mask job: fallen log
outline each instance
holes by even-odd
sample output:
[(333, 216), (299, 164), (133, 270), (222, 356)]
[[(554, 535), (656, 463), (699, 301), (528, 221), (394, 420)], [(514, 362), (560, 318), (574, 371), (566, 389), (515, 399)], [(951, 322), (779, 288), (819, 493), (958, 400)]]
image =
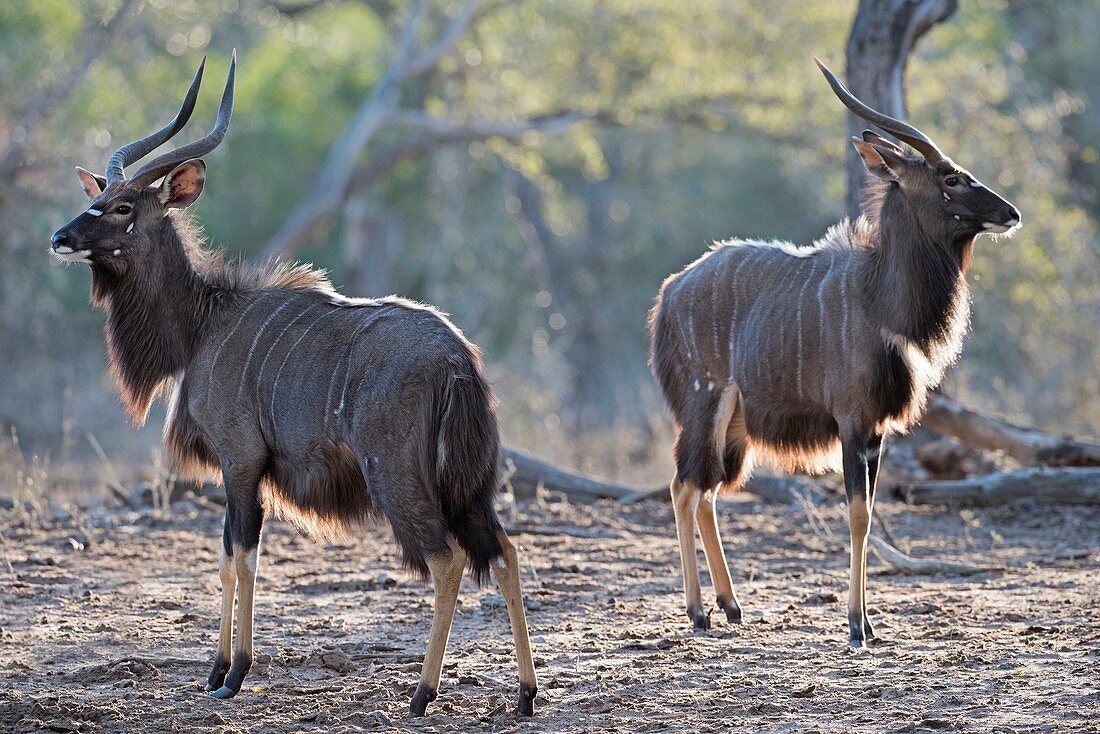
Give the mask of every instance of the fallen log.
[(625, 487), (604, 482), (566, 471), (554, 465), (512, 448), (503, 448), (501, 454), (503, 476), (512, 489), (516, 498), (522, 500), (536, 498), (538, 486), (564, 494), (572, 500), (583, 502), (591, 502), (601, 499), (620, 499), (636, 492), (635, 488)]
[(1000, 472), (981, 477), (959, 480), (931, 481), (901, 484), (892, 488), (892, 495), (910, 504), (971, 506), (986, 507), (1026, 499), (1045, 504), (1100, 504), (1100, 469), (1082, 468), (1033, 468), (1012, 472)]
[[(540, 485), (549, 490), (562, 493), (574, 501), (586, 503), (601, 499), (614, 499), (625, 505), (653, 498), (666, 499), (670, 496), (667, 484), (649, 488), (629, 487), (602, 481), (571, 472), (512, 448), (503, 448), (502, 452), (503, 476), (511, 487), (517, 499), (524, 500), (534, 498)], [(820, 497), (820, 491), (815, 485), (794, 477), (774, 477), (761, 476), (751, 478), (742, 489), (764, 501), (777, 504), (793, 504), (809, 497), (813, 502)]]
[(994, 450), (1002, 450), (1026, 466), (1100, 466), (1100, 444), (1079, 440), (1072, 437), (1055, 435), (1032, 428), (1017, 425), (970, 410), (957, 402), (938, 393), (932, 395), (921, 421), (922, 425), (936, 432), (955, 436), (967, 445)]

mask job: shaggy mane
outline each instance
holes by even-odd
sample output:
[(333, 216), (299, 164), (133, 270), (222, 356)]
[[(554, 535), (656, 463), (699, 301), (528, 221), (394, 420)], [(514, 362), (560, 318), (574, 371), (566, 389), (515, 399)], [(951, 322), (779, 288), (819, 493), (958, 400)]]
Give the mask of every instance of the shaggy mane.
[(337, 295), (325, 271), (315, 268), (311, 263), (290, 263), (274, 259), (261, 263), (252, 263), (241, 260), (226, 261), (225, 250), (207, 247), (205, 233), (190, 215), (185, 212), (173, 212), (172, 217), (174, 227), (191, 265), (204, 281), (211, 286), (233, 292), (251, 292), (270, 289), (291, 290), (314, 290), (329, 296)]

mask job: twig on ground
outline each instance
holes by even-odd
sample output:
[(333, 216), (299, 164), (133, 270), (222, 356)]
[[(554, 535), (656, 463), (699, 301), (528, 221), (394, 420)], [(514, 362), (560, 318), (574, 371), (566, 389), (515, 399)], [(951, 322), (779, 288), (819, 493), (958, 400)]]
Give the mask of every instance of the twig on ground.
[(108, 490), (118, 499), (132, 510), (139, 509), (128, 495), (112, 462), (94, 435), (89, 431), (86, 436), (101, 462), (103, 470), (101, 476)]
[(551, 536), (562, 535), (579, 538), (602, 539), (621, 539), (621, 534), (605, 530), (594, 530), (576, 527), (535, 526), (527, 525), (512, 525), (505, 528), (509, 535), (523, 534)]
[(13, 582), (18, 581), (18, 577), (15, 572), (9, 556), (6, 540), (3, 535), (3, 533), (0, 533), (0, 550), (3, 554), (3, 559), (8, 572)]
[(887, 525), (875, 507), (872, 511), (873, 518), (878, 524), (886, 541), (895, 548), (899, 548), (899, 544), (892, 535)]
[(870, 539), (871, 546), (875, 553), (882, 561), (910, 574), (933, 575), (941, 574), (950, 575), (970, 575), (997, 570), (992, 568), (985, 568), (957, 562), (926, 559), (916, 559), (901, 552), (881, 538), (871, 534)]

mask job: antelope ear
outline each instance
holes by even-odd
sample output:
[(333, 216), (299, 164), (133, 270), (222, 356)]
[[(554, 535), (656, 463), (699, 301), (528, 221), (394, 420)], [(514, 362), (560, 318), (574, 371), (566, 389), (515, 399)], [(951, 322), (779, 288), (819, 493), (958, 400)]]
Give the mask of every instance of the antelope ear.
[(904, 151), (894, 142), (883, 137), (871, 130), (864, 130), (861, 134), (863, 140), (876, 146), (880, 147), (884, 147), (900, 155), (904, 156)]
[(162, 204), (167, 208), (185, 208), (197, 200), (202, 191), (205, 180), (205, 163), (200, 159), (193, 159), (180, 164), (165, 177), (160, 187), (159, 197)]
[[(854, 136), (852, 142), (860, 156), (867, 170), (873, 175), (881, 179), (893, 181), (898, 180), (901, 167), (904, 163), (904, 159), (885, 148), (874, 145)], [(892, 161), (894, 168), (890, 165)]]
[(93, 173), (76, 165), (76, 171), (83, 189), (89, 199), (95, 199), (106, 187), (107, 183), (105, 177)]

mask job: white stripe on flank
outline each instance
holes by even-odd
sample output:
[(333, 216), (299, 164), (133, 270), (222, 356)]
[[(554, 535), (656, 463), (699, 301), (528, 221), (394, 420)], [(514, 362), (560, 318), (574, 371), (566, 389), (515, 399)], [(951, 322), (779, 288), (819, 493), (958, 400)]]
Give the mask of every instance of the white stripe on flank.
[(389, 310), (387, 305), (379, 307), (377, 312), (371, 315), (357, 331), (350, 341), (347, 361), (348, 363), (339, 404), (333, 414), (338, 416), (344, 409), (347, 392), (350, 379), (352, 364), (351, 356), (354, 345), (359, 336), (385, 313)]
[(787, 355), (785, 338), (786, 320), (785, 310), (781, 305), (789, 302), (788, 298), (794, 292), (797, 280), (793, 278), (787, 278), (784, 284), (787, 286), (771, 305), (772, 323), (778, 323), (779, 330), (777, 343), (778, 349), (763, 360), (758, 360), (758, 374), (762, 377), (764, 373), (760, 372), (767, 362), (768, 372), (773, 375), (779, 374), (771, 369), (771, 361), (767, 358), (777, 353), (781, 360), (785, 360)]
[(848, 350), (848, 340), (847, 336), (849, 315), (849, 307), (847, 291), (847, 287), (849, 271), (848, 267), (849, 263), (844, 263), (844, 270), (840, 285), (840, 297), (842, 312), (841, 341), (841, 349), (842, 353)]
[(806, 290), (816, 273), (817, 265), (817, 260), (812, 260), (812, 270), (805, 278), (801, 287), (796, 308), (797, 354), (796, 360), (797, 364), (796, 382), (799, 399), (804, 398), (803, 385), (803, 334), (802, 329), (803, 323), (802, 316), (804, 308), (804, 302)]
[(275, 422), (275, 401), (277, 393), (277, 386), (283, 370), (286, 364), (294, 350), (300, 344), (315, 325), (332, 313), (343, 308), (339, 306), (334, 306), (311, 322), (287, 352), (280, 366), (273, 384), (271, 392), (270, 413), (273, 425)]
[[(327, 428), (329, 417), (329, 405), (331, 401), (332, 393), (336, 380), (336, 376), (339, 370), (341, 360), (335, 358), (332, 363), (334, 363), (332, 373), (330, 377), (328, 388), (326, 392), (326, 398), (322, 413), (324, 418), (322, 427)], [(324, 357), (328, 355), (321, 355)], [(349, 351), (350, 354), (350, 346)]]
[(290, 328), (307, 313), (319, 304), (311, 303), (301, 312), (286, 324), (282, 330), (278, 335), (271, 343), (266, 352), (257, 372), (256, 384), (257, 386), (257, 393), (258, 395), (262, 384), (262, 377), (267, 361), (277, 345)]
[(720, 364), (721, 359), (719, 329), (718, 319), (719, 317), (719, 311), (718, 296), (720, 287), (725, 287), (726, 283), (723, 274), (729, 269), (729, 263), (730, 257), (727, 253), (725, 258), (719, 267), (715, 276), (712, 280), (711, 307), (712, 333), (713, 351), (716, 364)]
[(687, 361), (691, 361), (691, 343), (684, 334), (683, 325), (680, 319), (679, 311), (680, 300), (680, 288), (675, 286), (681, 286), (680, 279), (672, 285), (675, 292), (668, 292), (667, 296), (661, 306), (662, 314), (666, 306), (668, 309), (668, 317), (681, 341), (684, 347), (684, 351), (686, 355)]
[(739, 296), (736, 290), (736, 279), (747, 258), (741, 256), (738, 260), (733, 273), (730, 277), (727, 292), (732, 301), (732, 307), (730, 317), (730, 325), (728, 341), (728, 350), (727, 357), (729, 378), (732, 380), (734, 373), (734, 359), (735, 351), (734, 346), (735, 334), (737, 334)]
[[(687, 319), (689, 344), (695, 349), (697, 346), (695, 338), (694, 327), (693, 312), (692, 308), (694, 299), (689, 300)], [(689, 354), (689, 360), (690, 358), (690, 352)]]
[(268, 316), (258, 329), (251, 343), (243, 366), (240, 373), (240, 379), (234, 403), (239, 402), (242, 394), (249, 366), (256, 348), (261, 338), (272, 320), (288, 306), (293, 302), (294, 298), (291, 296)]
[(824, 297), (824, 293), (828, 282), (832, 277), (834, 273), (834, 266), (836, 258), (836, 252), (830, 253), (830, 260), (827, 271), (822, 278), (817, 291), (817, 298), (819, 306), (819, 320), (818, 329), (819, 335), (818, 342), (821, 358), (826, 354), (827, 337), (825, 332), (826, 308)]
[[(731, 352), (730, 365), (730, 377), (732, 381), (734, 373), (734, 355), (738, 355), (737, 366), (743, 372), (745, 365), (745, 358), (742, 352), (741, 338), (744, 332), (738, 328), (739, 324), (739, 303), (738, 294), (734, 293), (733, 313), (729, 339)], [(743, 265), (747, 265), (745, 272), (747, 282), (751, 283), (755, 265), (750, 259), (751, 251), (746, 251), (735, 275), (739, 275)], [(749, 310), (751, 314), (751, 304)]]
[(258, 297), (243, 310), (236, 323), (223, 340), (214, 355), (208, 373), (207, 402), (213, 391), (209, 389), (213, 384), (214, 371), (219, 360), (222, 351), (230, 339), (243, 322), (248, 313), (263, 300), (263, 295)]

